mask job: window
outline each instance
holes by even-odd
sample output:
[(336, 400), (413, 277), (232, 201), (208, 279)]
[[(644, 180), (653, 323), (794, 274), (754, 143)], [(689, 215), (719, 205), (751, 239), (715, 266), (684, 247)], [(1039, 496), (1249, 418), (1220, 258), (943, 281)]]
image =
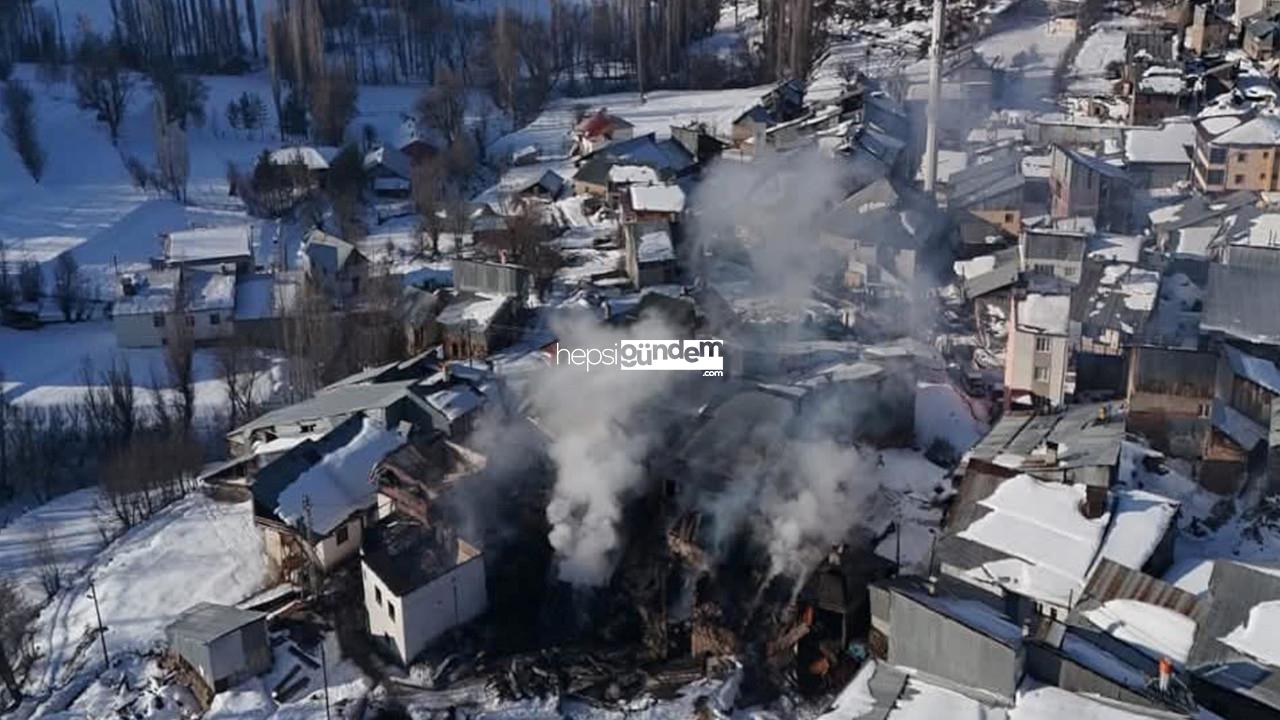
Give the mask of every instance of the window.
[(1003, 216), (1005, 223), (1012, 223), (1014, 220), (1014, 213), (1005, 212)]
[(1246, 162), (1246, 153), (1242, 152), (1238, 152), (1236, 156), (1237, 162)]
[(382, 596), (381, 589), (375, 585), (375, 603), (381, 607), (382, 601)]
[(1035, 351), (1038, 352), (1045, 353), (1050, 351), (1051, 343), (1050, 337), (1037, 336), (1035, 339)]
[(153, 327), (160, 328), (164, 327), (165, 323), (165, 318), (163, 313), (154, 313), (152, 319)]
[(299, 429), (301, 433), (311, 433), (315, 431), (316, 427), (314, 423), (299, 424)]
[(1048, 367), (1038, 366), (1034, 368), (1034, 380), (1038, 382), (1048, 382), (1049, 378), (1049, 371)]
[(1225, 148), (1210, 148), (1209, 153), (1209, 162), (1216, 164), (1220, 164), (1225, 162), (1227, 158), (1227, 152)]
[(1033, 270), (1037, 273), (1041, 274), (1050, 275), (1054, 275), (1054, 269), (1052, 265), (1040, 263), (1033, 266)]
[(1240, 174), (1236, 174), (1234, 177), (1234, 184), (1242, 184), (1244, 181), (1244, 175)]
[(393, 602), (388, 602), (387, 608), (388, 610), (388, 614), (391, 620), (396, 620), (396, 613), (395, 606)]
[(1207, 184), (1214, 185), (1219, 185), (1224, 182), (1225, 174), (1223, 170), (1210, 170), (1207, 174)]
[(344, 524), (338, 528), (335, 534), (335, 541), (340, 546), (346, 543), (349, 538), (349, 533), (346, 525)]
[(209, 317), (209, 325), (220, 325), (220, 316), (216, 313), (212, 313)]
[(1269, 155), (1269, 151), (1263, 151), (1262, 154), (1262, 158), (1264, 159), (1268, 159)]
[(1211, 411), (1211, 404), (1207, 403), (1200, 403), (1198, 406), (1198, 416), (1201, 418), (1209, 418)]
[(1063, 270), (1063, 275), (1066, 277), (1075, 277), (1075, 267), (1064, 267)]
[(195, 317), (192, 315), (185, 315), (185, 319), (187, 326), (191, 327), (195, 327)]

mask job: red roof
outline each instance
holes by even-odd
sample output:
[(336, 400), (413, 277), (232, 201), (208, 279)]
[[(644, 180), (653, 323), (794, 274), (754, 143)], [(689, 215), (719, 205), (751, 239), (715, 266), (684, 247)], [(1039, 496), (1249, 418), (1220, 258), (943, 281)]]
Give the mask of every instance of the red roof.
[(581, 135), (587, 137), (594, 137), (608, 135), (615, 129), (619, 127), (630, 127), (630, 123), (618, 117), (608, 114), (604, 108), (585, 118), (577, 124), (576, 131)]

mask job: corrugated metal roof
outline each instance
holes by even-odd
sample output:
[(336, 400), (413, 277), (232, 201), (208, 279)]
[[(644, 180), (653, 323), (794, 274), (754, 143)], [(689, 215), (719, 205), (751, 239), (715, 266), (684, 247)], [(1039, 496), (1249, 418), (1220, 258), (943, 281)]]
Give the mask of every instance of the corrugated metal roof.
[(1280, 270), (1211, 264), (1208, 270), (1208, 281), (1201, 326), (1203, 330), (1220, 332), (1250, 342), (1280, 346), (1280, 313), (1275, 312), (1280, 305)]
[(1280, 566), (1253, 566), (1225, 560), (1215, 562), (1208, 593), (1209, 610), (1197, 628), (1195, 640), (1187, 665), (1194, 672), (1209, 682), (1252, 698), (1280, 710), (1280, 669), (1264, 665), (1240, 653), (1220, 640), (1246, 621), (1251, 610), (1259, 603), (1280, 600)]
[(204, 643), (208, 643), (236, 630), (267, 617), (264, 613), (204, 602), (200, 602), (185, 611), (167, 627), (168, 637), (180, 637)]

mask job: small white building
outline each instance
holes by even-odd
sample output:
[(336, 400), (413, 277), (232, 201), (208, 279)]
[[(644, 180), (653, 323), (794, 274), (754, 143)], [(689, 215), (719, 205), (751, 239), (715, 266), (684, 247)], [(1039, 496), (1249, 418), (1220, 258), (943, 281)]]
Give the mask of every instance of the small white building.
[(1005, 372), (1005, 393), (1007, 402), (1030, 397), (1033, 401), (1055, 408), (1063, 405), (1066, 397), (1074, 391), (1073, 382), (1069, 377), (1070, 341), (1070, 296), (1029, 293), (1022, 299), (1012, 298), (1006, 351)]
[(221, 272), (182, 267), (124, 275), (112, 311), (113, 326), (119, 347), (137, 348), (163, 346), (182, 328), (179, 324), (183, 324), (195, 342), (200, 343), (227, 337), (233, 334), (237, 276)]
[(369, 632), (400, 662), (407, 665), (434, 641), (449, 631), (471, 621), (485, 612), (488, 604), (484, 559), (481, 550), (441, 528), (433, 529), (403, 515), (392, 513), (367, 533), (362, 553), (362, 579)]

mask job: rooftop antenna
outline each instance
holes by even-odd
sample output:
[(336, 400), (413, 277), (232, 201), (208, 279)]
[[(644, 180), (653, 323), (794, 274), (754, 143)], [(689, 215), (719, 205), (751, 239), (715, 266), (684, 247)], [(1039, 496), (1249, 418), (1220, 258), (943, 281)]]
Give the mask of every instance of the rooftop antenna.
[(938, 131), (938, 118), (941, 100), (941, 86), (943, 43), (945, 24), (945, 0), (933, 0), (932, 37), (930, 48), (930, 73), (925, 156), (925, 167), (924, 190), (930, 192), (936, 191), (937, 173)]

